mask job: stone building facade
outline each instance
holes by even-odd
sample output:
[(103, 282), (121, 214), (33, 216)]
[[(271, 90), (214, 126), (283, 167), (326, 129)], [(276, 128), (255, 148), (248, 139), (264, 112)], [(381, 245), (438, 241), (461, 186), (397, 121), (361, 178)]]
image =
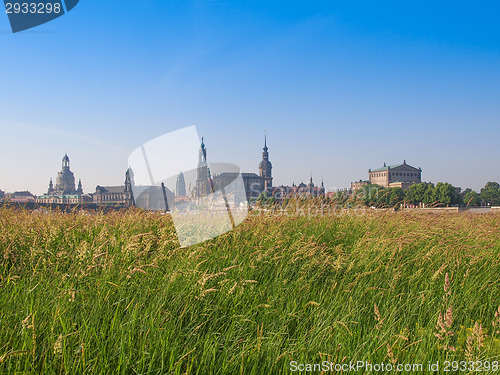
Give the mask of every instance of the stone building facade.
[[(224, 191), (230, 196), (234, 196), (233, 200), (237, 203), (252, 199), (258, 198), (261, 193), (265, 190), (265, 180), (261, 177), (254, 173), (241, 173), (242, 178), (245, 189), (245, 192), (234, 192)], [(225, 187), (229, 185), (238, 177), (240, 173), (228, 172), (224, 172), (214, 177), (215, 190), (220, 190)]]
[(100, 205), (129, 206), (133, 204), (132, 183), (132, 178), (130, 170), (127, 170), (125, 176), (125, 181), (124, 185), (118, 186), (102, 186), (98, 185), (95, 192), (92, 196), (93, 203), (99, 204)]
[(5, 195), (3, 199), (8, 202), (15, 203), (32, 203), (36, 202), (37, 198), (36, 196), (28, 191), (17, 191), (19, 192), (9, 193), (5, 194)]
[(384, 163), (383, 167), (374, 170), (368, 169), (369, 180), (365, 181), (353, 182), (351, 184), (351, 190), (354, 191), (358, 190), (364, 186), (370, 184), (378, 185), (385, 188), (394, 187), (399, 187), (407, 190), (411, 185), (421, 182), (422, 169), (411, 166), (406, 163), (406, 159), (402, 164), (391, 165), (389, 166)]
[(279, 200), (291, 197), (294, 198), (303, 198), (318, 197), (325, 196), (326, 191), (323, 180), (320, 186), (314, 184), (312, 175), (308, 184), (302, 182), (298, 185), (292, 184), (292, 186), (287, 186), (281, 185), (272, 189), (272, 196)]

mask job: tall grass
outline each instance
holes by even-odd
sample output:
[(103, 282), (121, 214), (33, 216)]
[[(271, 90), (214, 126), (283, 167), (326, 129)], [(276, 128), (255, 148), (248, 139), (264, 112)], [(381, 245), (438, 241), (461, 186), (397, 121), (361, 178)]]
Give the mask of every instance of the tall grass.
[(185, 249), (179, 248), (171, 220), (166, 216), (132, 210), (107, 214), (24, 212), (0, 208), (0, 373), (207, 374), (290, 374), (290, 362), (303, 363), (365, 361), (376, 363), (424, 363), (449, 360), (500, 360), (500, 215), (432, 214), (396, 212), (332, 215), (328, 213), (308, 216), (290, 212), (286, 216), (256, 211), (236, 230), (204, 243)]

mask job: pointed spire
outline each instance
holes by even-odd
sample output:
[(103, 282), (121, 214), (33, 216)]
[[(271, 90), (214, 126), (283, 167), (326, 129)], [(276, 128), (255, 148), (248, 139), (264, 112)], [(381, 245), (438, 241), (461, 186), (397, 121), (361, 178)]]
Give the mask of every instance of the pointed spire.
[(267, 139), (267, 130), (264, 130), (265, 135), (264, 142), (263, 155), (266, 154), (268, 154)]
[(204, 142), (204, 138), (202, 137), (201, 149), (203, 157), (203, 162), (206, 162), (207, 158), (207, 154), (206, 149)]

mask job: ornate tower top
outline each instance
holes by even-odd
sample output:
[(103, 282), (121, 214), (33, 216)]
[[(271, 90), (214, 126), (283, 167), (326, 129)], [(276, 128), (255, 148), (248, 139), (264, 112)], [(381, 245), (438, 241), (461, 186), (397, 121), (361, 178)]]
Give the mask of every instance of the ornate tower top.
[(76, 194), (83, 195), (83, 189), (81, 179), (79, 179), (78, 187), (76, 191)]
[(207, 158), (207, 152), (206, 147), (204, 143), (204, 139), (202, 136), (202, 140), (199, 155), (199, 162), (198, 166), (200, 166), (204, 164), (206, 164)]
[(48, 189), (47, 194), (52, 194), (52, 193), (54, 190), (52, 178), (50, 178), (49, 186)]
[(268, 160), (269, 156), (267, 144), (267, 136), (265, 133), (265, 144), (263, 150), (262, 156), (264, 160)]
[(65, 154), (62, 160), (62, 169), (65, 170), (69, 170), (70, 168), (70, 164), (69, 157)]

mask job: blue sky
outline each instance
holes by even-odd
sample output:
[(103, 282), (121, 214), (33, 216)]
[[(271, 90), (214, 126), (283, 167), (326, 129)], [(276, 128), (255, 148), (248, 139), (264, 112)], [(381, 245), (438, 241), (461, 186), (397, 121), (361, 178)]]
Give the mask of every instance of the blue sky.
[(351, 181), (367, 178), (367, 169), (404, 161), (423, 170), (423, 180), (479, 189), (489, 181), (500, 181), (500, 146), (500, 4), (495, 1), (471, 2), (331, 1), (198, 1), (132, 0), (112, 1), (81, 0), (79, 5), (63, 17), (33, 29), (12, 35), (6, 14), (0, 17), (0, 110), (0, 190), (29, 190), (40, 195), (46, 190), (49, 178), (56, 176), (63, 155), (67, 151), (76, 178), (82, 178), (85, 192), (93, 192), (96, 185), (122, 184), (129, 152), (148, 140), (185, 126), (196, 125), (208, 148), (210, 162), (235, 162), (246, 172), (257, 172), (266, 128), (275, 185), (309, 180), (311, 172), (316, 183), (323, 178), (328, 189), (348, 187)]

